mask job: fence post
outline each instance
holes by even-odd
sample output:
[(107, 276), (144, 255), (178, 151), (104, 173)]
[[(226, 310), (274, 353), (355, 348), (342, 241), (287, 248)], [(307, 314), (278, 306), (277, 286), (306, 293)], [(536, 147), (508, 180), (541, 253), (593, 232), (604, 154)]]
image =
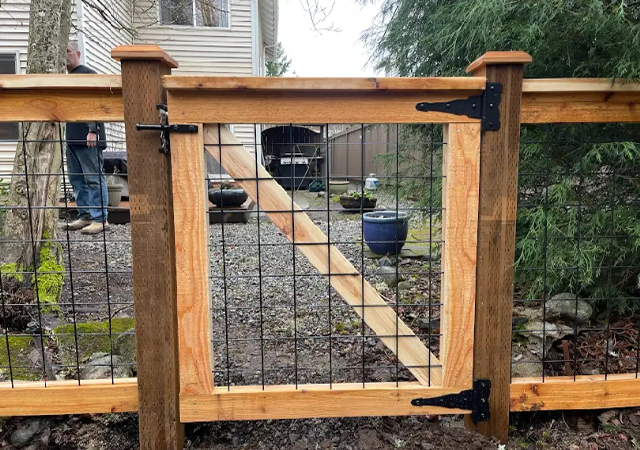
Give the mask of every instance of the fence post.
[(169, 74), (178, 64), (159, 47), (154, 45), (117, 46), (112, 52), (112, 57), (121, 61), (122, 80), (130, 198), (134, 305), (137, 353), (139, 432), (141, 450), (159, 449), (182, 450), (184, 441), (184, 434), (179, 415), (179, 381), (176, 280), (173, 209), (170, 160), (168, 155), (159, 152), (159, 132), (148, 131), (136, 132), (136, 123), (159, 124), (157, 104), (166, 103), (166, 92), (163, 87), (162, 76)]
[(509, 401), (513, 292), (518, 174), (518, 164), (520, 133), (520, 111), (524, 65), (532, 61), (526, 52), (488, 52), (470, 65), (466, 71), (475, 76), (485, 76), (488, 82), (502, 83), (503, 90), (499, 108), (501, 125), (499, 131), (482, 131), (480, 151), (479, 215), (477, 247), (477, 266), (473, 378), (490, 379), (492, 384), (490, 398), (491, 420), (474, 425), (468, 416), (466, 420), (468, 425), (483, 434), (506, 442), (508, 438), (509, 416)]

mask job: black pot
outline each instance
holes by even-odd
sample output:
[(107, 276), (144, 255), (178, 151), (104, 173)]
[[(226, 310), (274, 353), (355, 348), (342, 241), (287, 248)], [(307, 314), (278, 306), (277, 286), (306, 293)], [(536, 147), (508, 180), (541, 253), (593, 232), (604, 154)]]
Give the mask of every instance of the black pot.
[(233, 189), (209, 189), (208, 194), (209, 200), (215, 205), (219, 207), (236, 207), (240, 206), (246, 202), (249, 196), (240, 188), (235, 188)]
[(351, 196), (340, 196), (340, 203), (342, 207), (346, 210), (353, 211), (358, 211), (362, 210), (366, 211), (370, 211), (374, 209), (377, 203), (377, 199), (369, 199), (365, 197), (359, 198), (355, 198)]

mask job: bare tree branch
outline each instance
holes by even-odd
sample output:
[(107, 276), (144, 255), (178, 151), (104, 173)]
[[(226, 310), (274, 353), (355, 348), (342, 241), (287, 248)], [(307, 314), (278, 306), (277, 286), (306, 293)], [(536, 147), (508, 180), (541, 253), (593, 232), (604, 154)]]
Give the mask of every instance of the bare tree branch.
[(324, 31), (333, 32), (340, 32), (341, 30), (335, 26), (333, 22), (330, 19), (337, 0), (330, 0), (331, 4), (324, 4), (325, 0), (299, 0), (302, 7), (309, 16), (313, 30), (320, 34)]

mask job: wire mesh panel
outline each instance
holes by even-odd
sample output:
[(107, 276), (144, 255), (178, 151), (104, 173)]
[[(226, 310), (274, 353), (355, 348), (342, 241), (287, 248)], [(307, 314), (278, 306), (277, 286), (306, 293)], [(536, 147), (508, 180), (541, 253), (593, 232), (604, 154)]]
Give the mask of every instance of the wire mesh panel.
[[(113, 130), (121, 130), (121, 124), (109, 124), (107, 137), (101, 137), (96, 147), (88, 148), (86, 140), (67, 142), (64, 123), (28, 123), (6, 124), (13, 132), (4, 135), (0, 145), (4, 155), (12, 155), (2, 161), (0, 177), (0, 327), (2, 334), (0, 346), (0, 382), (36, 381), (70, 380), (109, 379), (132, 377), (135, 373), (135, 352), (130, 235), (128, 213), (124, 143)], [(103, 227), (105, 219), (111, 223)]]
[[(379, 125), (391, 141), (367, 141), (369, 124), (348, 125), (347, 130), (360, 136), (357, 142), (337, 145), (336, 136), (342, 128), (329, 124), (268, 126), (255, 124), (255, 143), (246, 145), (246, 150), (257, 156), (249, 177), (235, 177), (217, 170), (207, 176), (210, 200), (209, 217), (214, 365), (214, 378), (217, 386), (322, 384), (396, 382), (415, 380), (409, 369), (426, 369), (427, 374), (441, 366), (438, 360), (440, 346), (442, 225), (443, 125)], [(432, 359), (426, 351), (424, 366), (403, 365), (402, 339), (416, 339), (432, 352)], [(377, 315), (376, 308), (390, 308), (394, 319), (389, 335), (381, 335), (368, 325)], [(287, 191), (286, 206), (278, 209), (260, 186), (273, 180)], [(232, 159), (234, 143), (206, 145), (206, 150), (229, 171), (225, 157)], [(334, 279), (357, 290), (358, 302), (349, 304)], [(383, 299), (380, 305), (365, 304), (366, 283)], [(358, 161), (358, 173), (346, 171), (354, 165), (335, 164), (346, 152)], [(324, 240), (310, 243), (308, 227), (317, 227)], [(237, 187), (258, 186), (253, 201)], [(279, 138), (261, 146), (260, 136), (271, 131)], [(372, 163), (384, 168), (387, 175), (366, 173)], [(350, 266), (345, 273), (335, 260), (343, 255)], [(390, 151), (375, 155), (368, 149), (388, 146)], [(308, 215), (309, 224), (293, 216)], [(261, 170), (263, 161), (270, 172), (266, 176)], [(320, 264), (312, 258), (320, 253)], [(328, 250), (333, 245), (341, 254)], [(283, 230), (282, 221), (291, 225)], [(332, 270), (318, 269), (324, 264)], [(428, 380), (426, 385), (439, 385)]]
[(639, 308), (640, 264), (637, 251), (640, 245), (638, 151), (640, 143), (640, 127), (636, 124), (529, 125), (522, 128), (520, 158), (512, 354), (512, 377), (541, 377), (595, 375), (626, 373), (638, 375), (640, 324)]

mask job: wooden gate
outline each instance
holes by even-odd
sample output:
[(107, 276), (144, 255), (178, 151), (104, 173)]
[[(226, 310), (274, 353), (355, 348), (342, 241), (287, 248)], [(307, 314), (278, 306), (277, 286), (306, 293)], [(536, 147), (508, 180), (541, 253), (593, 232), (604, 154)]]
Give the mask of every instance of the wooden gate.
[[(168, 92), (169, 123), (196, 125), (197, 133), (171, 133), (171, 144), (176, 240), (180, 374), (180, 421), (234, 420), (381, 415), (471, 413), (472, 396), (458, 395), (463, 391), (473, 391), (473, 356), (478, 208), (479, 159), (481, 119), (440, 112), (421, 112), (415, 107), (420, 102), (442, 103), (482, 96), (486, 85), (485, 78), (345, 80), (269, 79), (167, 76), (164, 82)], [(440, 359), (436, 358), (352, 264), (348, 261), (309, 217), (295, 205), (284, 190), (251, 155), (224, 124), (262, 124), (266, 123), (299, 124), (354, 123), (445, 123), (444, 189), (443, 255), (442, 312)], [(203, 147), (220, 163), (295, 246), (378, 336), (415, 378), (413, 382), (320, 385), (218, 386), (212, 376), (210, 307), (209, 262), (206, 213), (208, 204), (201, 188), (205, 177), (205, 158)], [(412, 400), (441, 398), (446, 395), (455, 395), (443, 403)]]

